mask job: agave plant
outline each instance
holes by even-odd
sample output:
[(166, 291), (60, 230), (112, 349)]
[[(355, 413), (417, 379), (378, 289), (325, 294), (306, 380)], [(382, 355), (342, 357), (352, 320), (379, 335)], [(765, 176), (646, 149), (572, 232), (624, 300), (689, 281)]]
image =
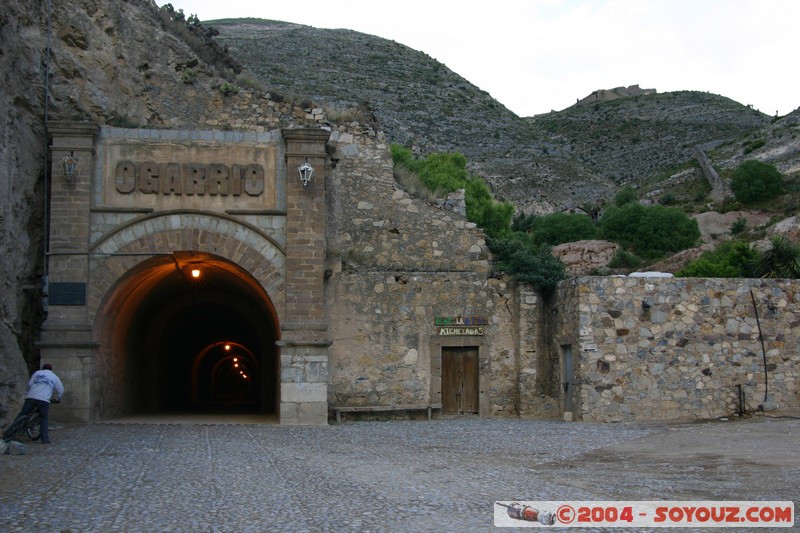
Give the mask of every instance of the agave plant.
[(795, 244), (783, 235), (774, 235), (771, 239), (771, 248), (762, 253), (756, 264), (755, 273), (758, 277), (765, 278), (787, 278), (796, 279), (800, 278), (800, 247)]

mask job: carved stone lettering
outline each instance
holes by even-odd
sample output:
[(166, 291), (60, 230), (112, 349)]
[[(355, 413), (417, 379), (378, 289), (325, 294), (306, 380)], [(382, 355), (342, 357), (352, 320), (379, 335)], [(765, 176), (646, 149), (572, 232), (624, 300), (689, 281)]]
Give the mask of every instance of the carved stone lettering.
[(240, 196), (242, 192), (242, 185), (244, 170), (240, 165), (233, 165), (231, 172), (231, 194), (234, 196)]
[(138, 192), (145, 194), (178, 195), (240, 196), (243, 191), (250, 196), (259, 196), (265, 192), (265, 174), (263, 166), (258, 164), (239, 165), (184, 163), (186, 164), (145, 162), (140, 163), (124, 160), (117, 163), (115, 171), (115, 190), (123, 195)]
[(142, 163), (139, 167), (139, 191), (146, 194), (155, 194), (159, 192), (159, 167), (156, 163), (150, 162)]
[(264, 189), (264, 168), (260, 165), (250, 164), (245, 168), (244, 177), (244, 188), (246, 193), (251, 196), (257, 196), (263, 193)]
[(211, 164), (209, 167), (209, 172), (206, 178), (206, 185), (208, 193), (213, 196), (220, 195), (228, 195), (230, 191), (229, 167), (227, 165), (215, 164)]
[(119, 161), (116, 167), (115, 176), (115, 185), (116, 189), (119, 193), (126, 194), (133, 192), (136, 185), (136, 172), (134, 163), (129, 161)]
[(161, 189), (161, 193), (165, 195), (173, 194), (181, 195), (183, 191), (183, 186), (180, 167), (177, 163), (168, 163), (164, 165), (164, 172), (162, 172)]
[(206, 167), (203, 165), (191, 164), (187, 164), (182, 167), (184, 178), (184, 190), (186, 195), (192, 195), (196, 194), (201, 195), (205, 194), (205, 185)]

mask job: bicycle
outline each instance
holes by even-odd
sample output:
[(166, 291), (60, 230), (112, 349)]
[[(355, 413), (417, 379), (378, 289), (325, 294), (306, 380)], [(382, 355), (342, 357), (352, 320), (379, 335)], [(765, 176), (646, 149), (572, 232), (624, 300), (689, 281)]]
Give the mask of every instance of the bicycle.
[[(3, 440), (7, 442), (13, 440), (18, 435), (25, 433), (31, 441), (37, 441), (41, 436), (41, 429), (39, 408), (37, 405), (29, 414), (18, 416), (7, 430), (3, 434)], [(52, 400), (51, 403), (59, 403), (55, 400)]]

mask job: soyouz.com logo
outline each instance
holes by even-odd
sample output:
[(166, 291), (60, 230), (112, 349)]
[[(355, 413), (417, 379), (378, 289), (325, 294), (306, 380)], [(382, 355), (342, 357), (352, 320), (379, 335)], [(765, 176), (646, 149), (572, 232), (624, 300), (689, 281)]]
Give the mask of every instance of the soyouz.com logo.
[(729, 527), (736, 528), (749, 527), (794, 527), (794, 502), (790, 501), (507, 501), (494, 502), (494, 526), (499, 527), (695, 527)]

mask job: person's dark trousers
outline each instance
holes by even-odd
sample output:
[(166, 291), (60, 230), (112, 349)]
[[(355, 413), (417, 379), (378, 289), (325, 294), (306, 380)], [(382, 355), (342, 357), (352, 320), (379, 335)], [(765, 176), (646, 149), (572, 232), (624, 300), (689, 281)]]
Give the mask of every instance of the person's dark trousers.
[[(48, 422), (49, 402), (28, 398), (26, 398), (22, 408), (15, 421), (30, 414), (34, 409), (38, 409), (40, 414), (41, 440), (46, 443), (49, 442)], [(3, 433), (3, 440), (7, 440), (13, 436), (7, 435), (8, 429)]]
[(50, 443), (49, 434), (49, 417), (48, 419), (50, 403), (45, 401), (33, 400), (39, 402), (39, 418), (40, 422), (41, 434), (40, 441), (43, 443)]

